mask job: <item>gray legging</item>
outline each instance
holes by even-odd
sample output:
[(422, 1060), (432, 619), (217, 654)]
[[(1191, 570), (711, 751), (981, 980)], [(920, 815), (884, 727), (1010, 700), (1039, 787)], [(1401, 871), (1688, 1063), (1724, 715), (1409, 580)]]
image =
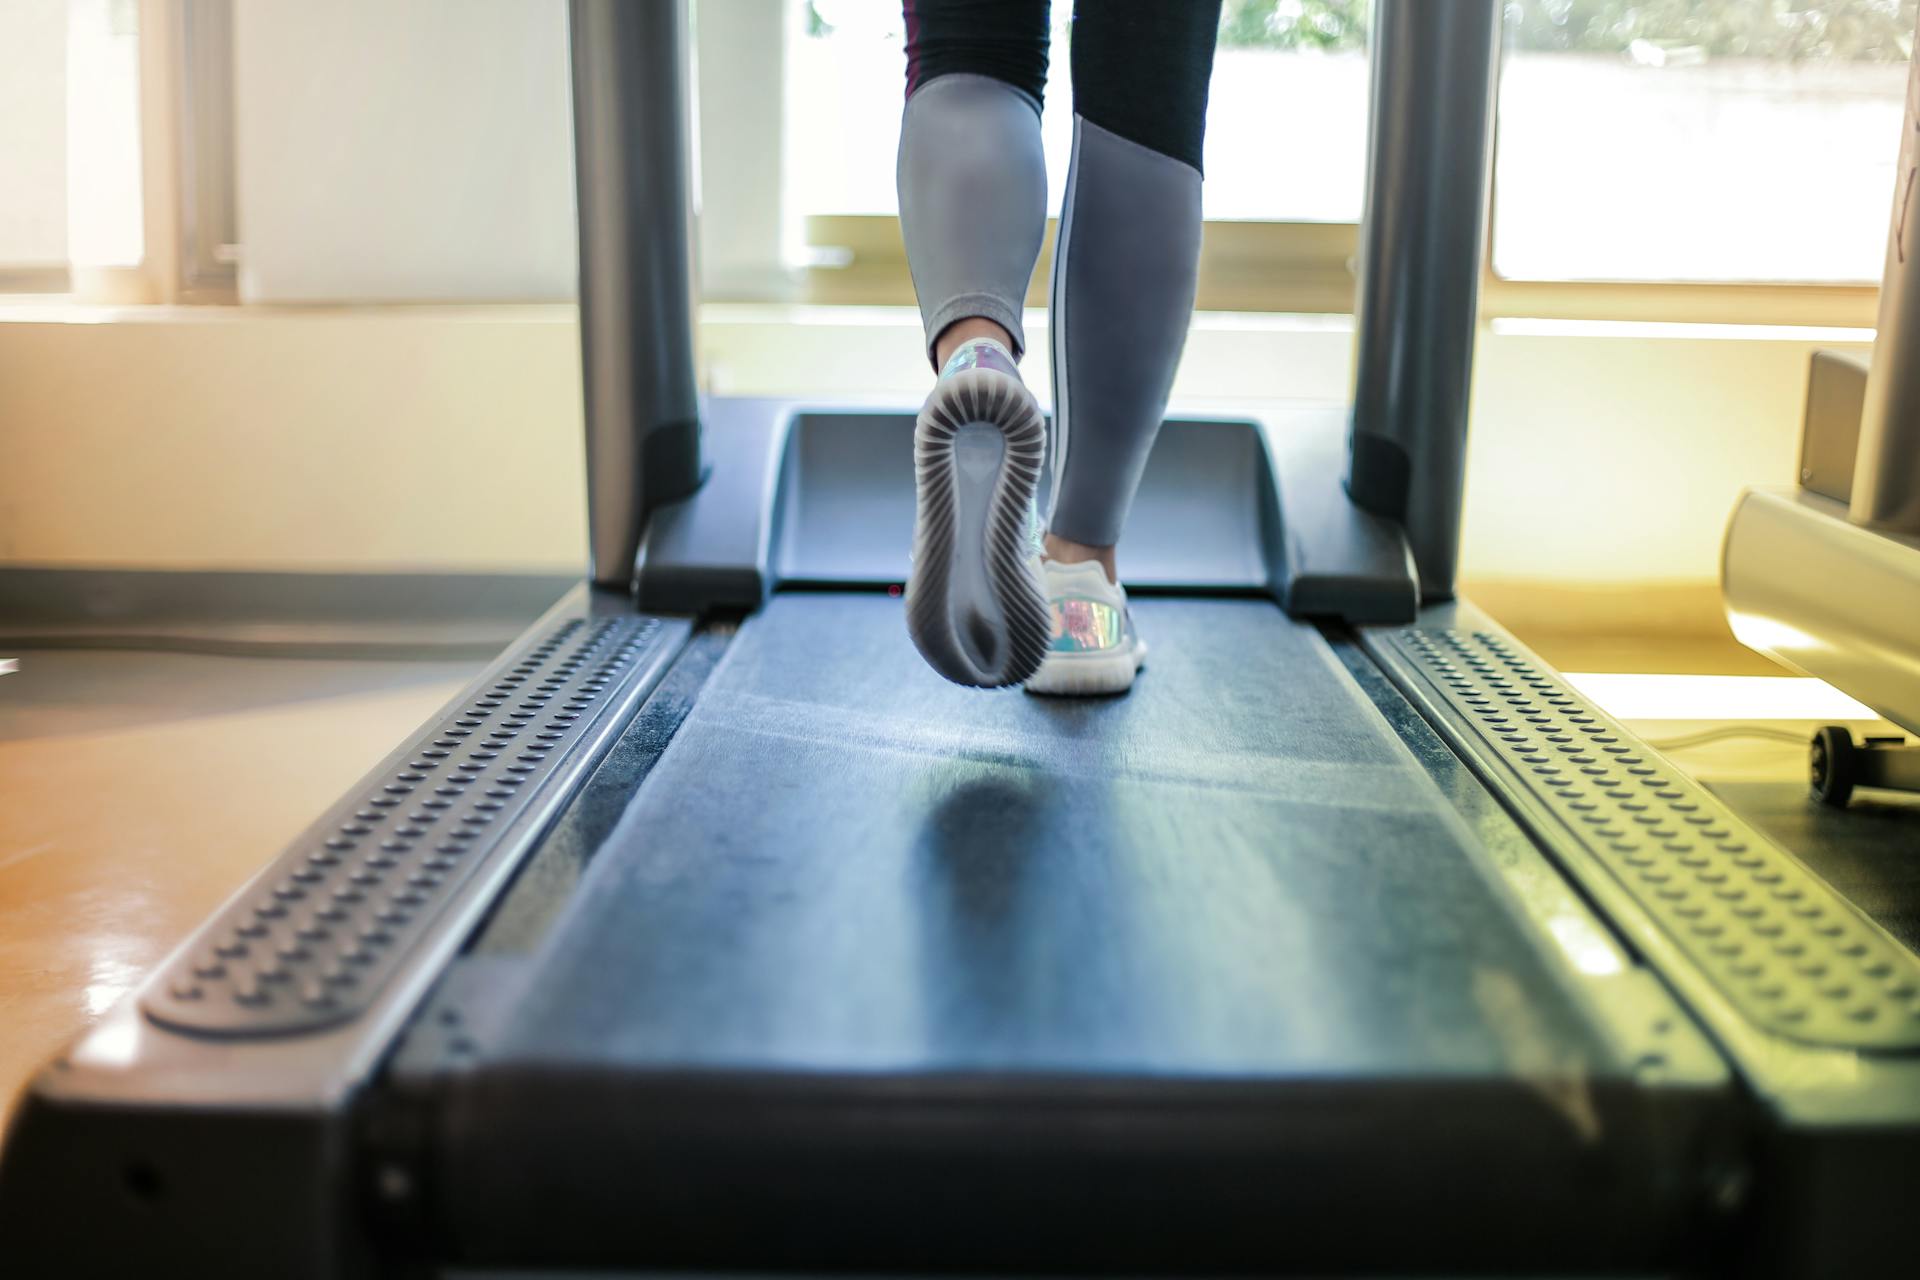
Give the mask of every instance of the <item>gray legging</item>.
[[(1219, 0), (1091, 0), (1075, 16), (1073, 40), (1074, 137), (1054, 260), (1049, 311), (1055, 409), (1048, 528), (1059, 537), (1098, 547), (1116, 544), (1161, 420), (1193, 307), (1201, 231), (1200, 154)], [(930, 355), (939, 335), (956, 321), (978, 317), (997, 322), (1023, 351), (1022, 304), (1045, 235), (1046, 185), (1039, 113), (1046, 68), (1047, 4), (1039, 0), (907, 0), (908, 86), (897, 172), (902, 226)]]

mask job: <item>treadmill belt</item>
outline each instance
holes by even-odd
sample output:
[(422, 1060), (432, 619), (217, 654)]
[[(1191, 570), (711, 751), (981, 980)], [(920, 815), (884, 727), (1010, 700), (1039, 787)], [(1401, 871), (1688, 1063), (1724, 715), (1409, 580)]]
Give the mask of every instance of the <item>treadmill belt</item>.
[(1475, 865), (1465, 828), (1316, 631), (1255, 600), (1141, 600), (1134, 609), (1155, 656), (1129, 697), (1070, 701), (959, 689), (930, 673), (908, 643), (899, 602), (875, 595), (787, 594), (747, 621), (510, 994), (474, 971), (494, 1005), (438, 1015), (489, 1030), (444, 1082), (437, 1122), (438, 1192), (452, 1256), (500, 1265), (1085, 1270), (1395, 1267), (1644, 1266), (1669, 1256), (1688, 1219), (1703, 1112), (1647, 1090)]
[(876, 596), (794, 594), (750, 620), (596, 861), (540, 964), (500, 1052), (510, 1058), (665, 1069), (1186, 1074), (1239, 1077), (1325, 1073), (1488, 1073), (1594, 1061), (1599, 1050), (1568, 1000), (1464, 852), (1465, 830), (1316, 632), (1262, 601), (1139, 601), (1135, 616), (1157, 655), (1127, 698), (1066, 701), (953, 687), (926, 669), (906, 638), (899, 602)]

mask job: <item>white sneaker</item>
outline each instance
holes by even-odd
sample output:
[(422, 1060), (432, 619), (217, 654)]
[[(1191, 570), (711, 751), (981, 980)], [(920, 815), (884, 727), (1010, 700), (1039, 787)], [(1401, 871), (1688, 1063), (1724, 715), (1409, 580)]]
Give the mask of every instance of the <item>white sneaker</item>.
[(1038, 669), (1046, 650), (1048, 614), (1035, 564), (1038, 525), (1033, 510), (1045, 438), (1045, 421), (1004, 346), (986, 339), (964, 343), (949, 359), (918, 418), (915, 431), (917, 506), (911, 573), (906, 589), (906, 622), (913, 642), (934, 671), (959, 684), (989, 688), (1021, 684)]
[(1097, 561), (1068, 564), (1048, 560), (1041, 563), (1051, 619), (1051, 640), (1039, 670), (1025, 682), (1029, 693), (1053, 695), (1096, 695), (1128, 692), (1146, 657), (1147, 649), (1132, 621), (1124, 589), (1110, 581)]

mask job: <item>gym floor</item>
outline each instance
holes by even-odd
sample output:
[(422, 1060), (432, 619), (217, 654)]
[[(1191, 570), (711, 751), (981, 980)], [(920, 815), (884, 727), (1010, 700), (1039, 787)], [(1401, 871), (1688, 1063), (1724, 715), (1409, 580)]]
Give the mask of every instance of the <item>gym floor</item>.
[[(478, 671), (481, 660), (320, 660), (115, 651), (13, 650), (0, 661), (0, 1027), (0, 1124), (35, 1069), (113, 1005), (239, 884)], [(1702, 669), (1699, 653), (1663, 654), (1657, 646), (1582, 652), (1523, 635), (1565, 670), (1601, 656), (1612, 672), (1586, 684), (1588, 694), (1653, 742), (1686, 741), (1716, 727), (1754, 727), (1753, 709), (1780, 717), (1763, 726), (1803, 741), (1813, 719), (1846, 719), (1844, 700), (1818, 682), (1781, 678), (1729, 686), (1726, 676), (1633, 679), (1635, 673)], [(1712, 738), (1673, 748), (1673, 759), (1705, 781), (1797, 783), (1804, 775), (1805, 747), (1786, 738), (1747, 735)], [(1751, 673), (1751, 656), (1727, 655), (1730, 668)]]

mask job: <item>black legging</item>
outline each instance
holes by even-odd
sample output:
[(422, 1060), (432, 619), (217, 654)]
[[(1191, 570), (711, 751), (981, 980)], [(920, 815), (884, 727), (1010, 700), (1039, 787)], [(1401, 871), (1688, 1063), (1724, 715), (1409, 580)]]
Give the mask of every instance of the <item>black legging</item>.
[[(1129, 140), (1201, 169), (1205, 114), (1222, 0), (1085, 0), (1075, 5), (1070, 48), (1074, 114)], [(1002, 80), (1040, 103), (1048, 73), (1049, 0), (904, 0), (908, 94), (945, 73), (973, 73)]]
[[(1060, 537), (1096, 547), (1116, 544), (1161, 421), (1192, 313), (1201, 231), (1200, 186), (1205, 113), (1221, 0), (1087, 0), (1076, 6), (1071, 45), (1075, 119), (1073, 149), (1055, 254), (1049, 310), (1054, 402), (1048, 528)], [(1047, 193), (1038, 119), (1048, 63), (1049, 0), (905, 0), (908, 104), (903, 121), (898, 179), (902, 225), (930, 359), (942, 332), (963, 319), (988, 319), (1007, 331), (1017, 356), (1025, 349), (1021, 310), (1044, 235)]]

